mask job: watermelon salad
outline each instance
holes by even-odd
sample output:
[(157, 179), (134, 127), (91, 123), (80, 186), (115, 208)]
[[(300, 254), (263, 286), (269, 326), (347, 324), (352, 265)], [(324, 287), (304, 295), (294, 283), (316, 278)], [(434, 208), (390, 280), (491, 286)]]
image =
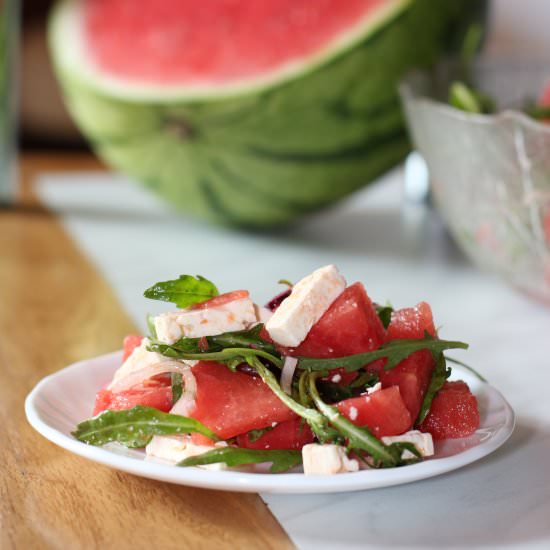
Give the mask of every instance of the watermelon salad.
[(464, 381), (447, 381), (451, 371), (444, 352), (451, 349), (467, 349), (467, 343), (439, 339), (430, 307), (426, 302), (401, 310), (372, 302), (361, 282), (348, 285), (336, 267), (330, 264), (315, 271), (294, 285), (281, 280), (288, 288), (263, 307), (254, 303), (245, 289), (221, 294), (212, 282), (200, 276), (181, 275), (178, 279), (158, 283), (145, 291), (146, 298), (173, 302), (178, 309), (149, 317), (149, 336), (130, 335), (125, 338), (122, 365), (96, 397), (93, 417), (79, 424), (72, 435), (86, 443), (96, 445), (117, 442), (128, 447), (143, 448), (148, 457), (180, 466), (197, 466), (213, 469), (241, 467), (258, 471), (283, 472), (303, 465), (304, 474), (335, 474), (367, 468), (394, 467), (410, 464), (434, 455), (434, 441), (473, 435), (481, 422), (476, 399)]

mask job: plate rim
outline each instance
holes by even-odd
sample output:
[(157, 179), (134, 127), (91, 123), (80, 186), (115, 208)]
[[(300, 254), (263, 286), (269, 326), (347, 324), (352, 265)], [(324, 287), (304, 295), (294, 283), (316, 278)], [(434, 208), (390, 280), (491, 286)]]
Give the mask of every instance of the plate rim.
[[(173, 466), (115, 453), (104, 448), (85, 444), (65, 434), (42, 418), (37, 402), (45, 388), (71, 371), (88, 368), (90, 363), (101, 362), (113, 362), (113, 371), (117, 366), (123, 351), (116, 351), (73, 363), (41, 379), (25, 398), (25, 411), (28, 422), (36, 431), (51, 442), (72, 453), (100, 464), (136, 475), (166, 482), (210, 489), (243, 492), (257, 492), (291, 494), (349, 492), (387, 487), (408, 483), (441, 475), (468, 465), (492, 453), (506, 442), (513, 432), (515, 425), (515, 412), (501, 393), (489, 383), (479, 380), (482, 388), (500, 400), (505, 412), (505, 422), (490, 439), (454, 455), (430, 460), (400, 468), (381, 470), (366, 470), (331, 476), (306, 476), (302, 473), (286, 473), (278, 474), (204, 470), (199, 468), (177, 468)], [(475, 374), (455, 364), (452, 369), (471, 379)]]

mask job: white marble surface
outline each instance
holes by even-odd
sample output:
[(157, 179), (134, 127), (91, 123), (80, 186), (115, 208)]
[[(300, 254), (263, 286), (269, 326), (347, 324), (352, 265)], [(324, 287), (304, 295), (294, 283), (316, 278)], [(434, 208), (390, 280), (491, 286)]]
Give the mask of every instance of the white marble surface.
[(400, 175), (397, 171), (340, 206), (289, 231), (273, 235), (244, 234), (202, 224), (169, 214), (165, 206), (121, 177), (104, 174), (42, 175), (37, 188), (45, 203), (58, 212), (71, 235), (116, 290), (123, 306), (143, 329), (145, 314), (163, 307), (141, 298), (141, 291), (153, 282), (184, 273), (198, 273), (214, 280), (222, 290), (247, 287), (261, 303), (278, 291), (276, 280), (282, 277), (295, 280), (320, 265), (336, 262), (350, 281), (363, 280), (372, 297), (383, 302), (389, 297), (397, 308), (426, 298), (432, 305), (442, 336), (465, 340), (472, 344), (466, 359), (505, 394), (518, 414), (517, 429), (508, 444), (487, 459), (446, 476), (403, 486), (348, 495), (316, 496), (263, 496), (299, 548), (331, 549), (336, 548), (550, 548), (550, 316), (550, 311), (514, 292), (498, 280), (471, 267), (446, 236), (437, 219), (421, 210), (404, 213), (401, 208)]

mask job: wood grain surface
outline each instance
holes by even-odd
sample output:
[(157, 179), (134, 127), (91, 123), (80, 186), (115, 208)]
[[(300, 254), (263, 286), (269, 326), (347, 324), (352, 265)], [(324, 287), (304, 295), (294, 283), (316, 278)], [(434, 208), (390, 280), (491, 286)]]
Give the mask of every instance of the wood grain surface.
[(98, 162), (86, 155), (34, 155), (23, 156), (21, 173), (24, 186), (19, 204), (11, 210), (0, 210), (0, 546), (1, 550), (46, 548), (73, 549), (116, 548), (183, 549), (238, 548), (287, 549), (293, 545), (258, 495), (211, 491), (166, 484), (115, 471), (73, 455), (45, 440), (26, 423), (23, 406), (25, 396), (41, 378), (74, 361), (119, 348), (122, 336), (135, 329), (105, 282), (74, 245), (54, 216), (41, 207), (33, 195), (29, 184), (36, 172), (102, 168)]

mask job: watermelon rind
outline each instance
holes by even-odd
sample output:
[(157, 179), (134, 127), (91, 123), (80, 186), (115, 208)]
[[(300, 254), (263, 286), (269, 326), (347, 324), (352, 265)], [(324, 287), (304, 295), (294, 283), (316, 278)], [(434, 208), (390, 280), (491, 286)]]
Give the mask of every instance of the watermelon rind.
[(303, 62), (300, 66), (244, 83), (234, 83), (217, 89), (201, 90), (170, 86), (165, 89), (118, 82), (97, 74), (86, 61), (78, 45), (78, 2), (64, 0), (53, 12), (50, 24), (50, 47), (69, 111), (98, 154), (110, 165), (141, 182), (168, 200), (176, 208), (215, 222), (250, 227), (283, 226), (332, 203), (365, 185), (402, 159), (409, 148), (396, 89), (398, 80), (409, 67), (433, 63), (445, 48), (453, 31), (468, 16), (473, 0), (393, 0), (369, 21), (363, 21), (327, 52)]

